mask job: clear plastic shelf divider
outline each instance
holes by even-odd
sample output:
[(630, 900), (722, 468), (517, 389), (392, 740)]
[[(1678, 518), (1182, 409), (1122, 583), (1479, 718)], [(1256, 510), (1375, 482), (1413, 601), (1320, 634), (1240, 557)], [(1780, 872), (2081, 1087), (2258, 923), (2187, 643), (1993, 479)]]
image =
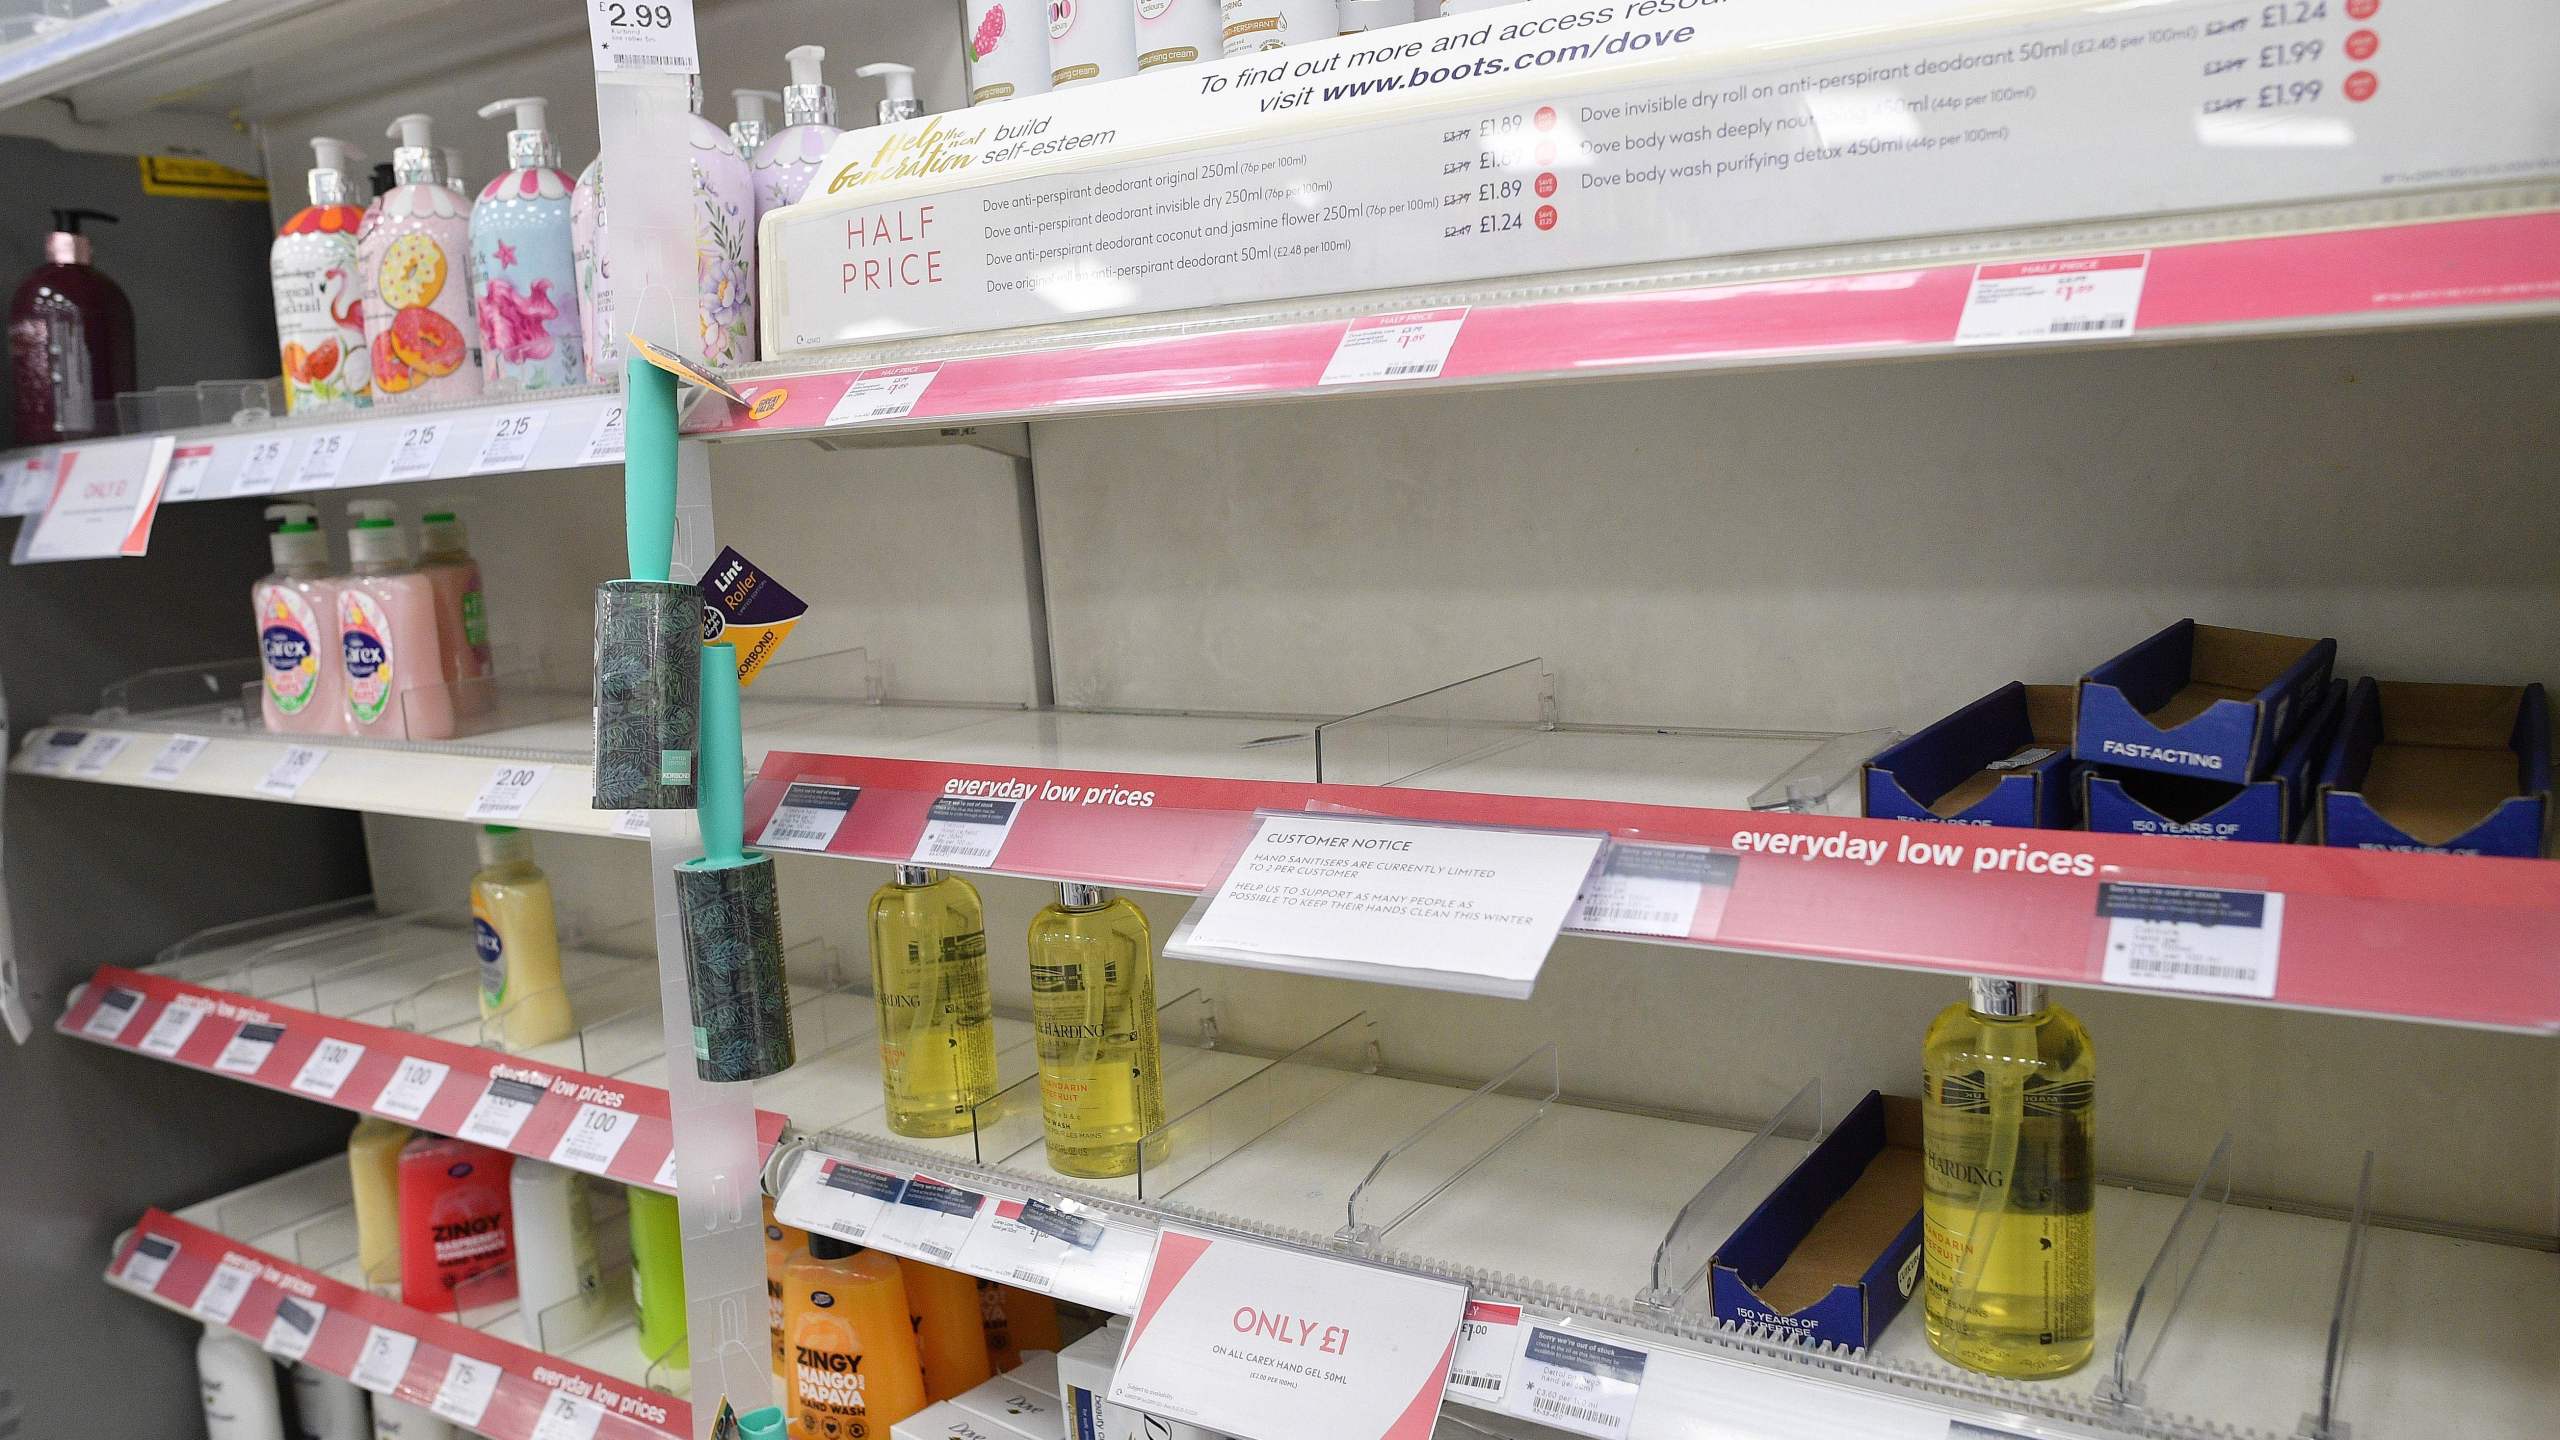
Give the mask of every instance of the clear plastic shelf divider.
[(1553, 678), (1540, 657), (1523, 661), (1316, 726), (1317, 778), (1320, 783), (1382, 786), (1407, 782), (1430, 771), (1507, 749), (1557, 725)]
[[(293, 1230), (291, 1252), (296, 1263), (307, 1269), (362, 1285), (366, 1278), (358, 1273), (359, 1235), (354, 1212), (350, 1203), (340, 1200), (333, 1209), (308, 1219)], [(227, 1205), (220, 1220), (227, 1234), (233, 1218)], [(259, 1246), (273, 1253), (282, 1247)]]
[(1706, 1294), (1700, 1285), (1715, 1252), (1734, 1229), (1809, 1152), (1824, 1133), (1823, 1081), (1817, 1075), (1802, 1086), (1685, 1204), (1656, 1247), (1651, 1284), (1635, 1298), (1641, 1307), (1670, 1312), (1696, 1309)]
[(195, 932), (160, 950), (152, 964), (153, 971), (191, 982), (204, 973), (221, 973), (241, 957), (274, 946), (279, 936), (295, 940), (340, 933), (378, 920), (374, 898), (370, 893), (210, 927)]
[(2096, 1388), (2097, 1398), (2120, 1407), (2143, 1404), (2145, 1375), (2208, 1259), (2214, 1239), (2218, 1236), (2230, 1193), (2232, 1136), (2226, 1132), (2220, 1139), (2150, 1265), (2134, 1297), (2112, 1351), (2110, 1369)]
[(1360, 1253), (1373, 1254), (1392, 1230), (1536, 1124), (1561, 1095), (1560, 1066), (1556, 1044), (1551, 1040), (1453, 1103), (1382, 1153), (1347, 1199), (1345, 1224), (1335, 1235), (1336, 1241)]
[[(390, 743), (424, 743), (497, 758), (584, 764), (592, 760), (593, 672), (582, 664), (546, 664), (536, 653), (500, 648), (489, 675), (418, 687), (401, 692), (402, 724), (398, 733), (384, 738)], [(475, 745), (472, 738), (494, 732), (535, 730), (504, 746)]]
[(1838, 792), (1856, 780), (1865, 761), (1906, 737), (1900, 730), (1884, 728), (1842, 734), (1823, 740), (1809, 753), (1749, 797), (1749, 808), (1755, 811), (1860, 814), (1859, 798), (1854, 790), (1844, 797)]
[(1249, 1065), (1249, 1072), (1185, 1105), (1167, 1093), (1168, 1121), (1140, 1141), (1136, 1189), (1141, 1199), (1161, 1200), (1377, 1067), (1377, 1021), (1365, 1012), (1357, 1012), (1274, 1059)]
[(459, 910), (427, 910), (408, 913), (313, 947), (307, 956), (284, 951), (262, 961), (232, 988), (249, 996), (339, 1017), (396, 998), (456, 959), (469, 957), (470, 936)]
[(2313, 1440), (2346, 1440), (2348, 1428), (2340, 1419), (2340, 1408), (2370, 1234), (2370, 1215), (2375, 1152), (2364, 1152), (2348, 1236), (2329, 1322), (2322, 1378), (2316, 1411), (2304, 1417), (2303, 1432)]
[[(1027, 1039), (999, 1052), (999, 1090), (972, 1110), (973, 1157), (981, 1164), (996, 1165), (1046, 1144), (1035, 1040)], [(1205, 992), (1195, 987), (1157, 1005), (1161, 1081), (1165, 1084), (1165, 1110), (1170, 1115), (1186, 1104), (1177, 1095), (1196, 1097), (1197, 1085), (1186, 1087), (1174, 1077), (1203, 1075), (1198, 1062), (1204, 1052), (1215, 1050), (1220, 1032), (1213, 1003)], [(1019, 1065), (1029, 1071), (1006, 1083), (1003, 1072)]]
[(258, 703), (257, 690), (263, 679), (261, 662), (254, 656), (148, 669), (104, 686), (94, 719), (101, 722), (146, 722), (156, 727), (188, 725), (218, 729), (249, 728)]
[[(368, 907), (365, 913), (313, 929), (282, 932), (283, 937), (199, 955), (178, 978), (254, 998), (300, 1003), (299, 998), (317, 1000), (315, 986), (320, 979), (379, 963), (413, 945), (419, 932), (439, 926), (458, 927), (463, 913), (451, 907), (424, 908), (393, 915), (377, 915)], [(227, 967), (207, 962), (229, 960)]]

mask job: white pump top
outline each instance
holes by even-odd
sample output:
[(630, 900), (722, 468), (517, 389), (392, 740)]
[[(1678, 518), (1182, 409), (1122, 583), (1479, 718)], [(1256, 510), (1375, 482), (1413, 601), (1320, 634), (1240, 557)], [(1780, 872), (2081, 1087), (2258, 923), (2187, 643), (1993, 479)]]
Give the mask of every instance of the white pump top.
[(424, 114), (408, 114), (396, 118), (386, 130), (386, 137), (397, 141), (392, 156), (394, 183), (398, 185), (435, 183), (438, 160), (432, 145), (432, 118)]
[(363, 153), (342, 141), (326, 137), (314, 137), (309, 141), (314, 153), (315, 167), (307, 172), (308, 195), (312, 205), (349, 204), (352, 191), (350, 162), (362, 163)]
[(544, 168), (550, 163), (551, 143), (547, 127), (547, 100), (540, 97), (518, 97), (494, 101), (479, 108), (477, 113), (483, 120), (513, 111), (514, 123), (507, 136), (508, 165), (511, 170)]
[(833, 89), (823, 82), (821, 69), (826, 53), (823, 46), (803, 45), (786, 51), (785, 58), (792, 73), (792, 82), (782, 91), (786, 126), (809, 124), (832, 126), (835, 122), (835, 95)]
[(911, 66), (894, 62), (876, 62), (858, 67), (856, 74), (862, 78), (883, 78), (886, 92), (879, 104), (878, 117), (881, 123), (893, 123), (922, 113), (914, 83), (915, 69)]
[(727, 130), (742, 156), (751, 156), (771, 134), (768, 107), (768, 102), (779, 103), (783, 97), (777, 92), (744, 88), (731, 91), (737, 117)]
[(357, 500), (349, 502), (348, 513), (350, 518), (349, 543), (351, 560), (359, 567), (370, 567), (377, 572), (406, 564), (409, 558), (406, 543), (397, 521), (397, 505), (381, 500)]
[(287, 502), (266, 506), (263, 515), (279, 527), (269, 535), (271, 558), (278, 571), (286, 573), (325, 571), (329, 558), (327, 538), (318, 528), (318, 510), (310, 504)]

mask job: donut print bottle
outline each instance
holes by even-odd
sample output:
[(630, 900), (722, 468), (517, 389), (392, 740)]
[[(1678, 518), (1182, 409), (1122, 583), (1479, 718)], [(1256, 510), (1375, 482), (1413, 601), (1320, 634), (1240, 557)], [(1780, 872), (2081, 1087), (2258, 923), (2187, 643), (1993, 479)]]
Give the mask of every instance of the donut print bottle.
[(511, 112), (516, 122), (507, 137), (509, 167), (482, 190), (470, 216), (472, 286), (476, 295), (485, 385), (489, 391), (535, 390), (578, 384), (585, 379), (571, 219), (572, 178), (553, 165), (544, 99), (529, 97), (496, 101), (479, 109), (483, 119)]
[(483, 379), (479, 367), (472, 365), (468, 265), (471, 201), (438, 181), (428, 116), (413, 113), (395, 120), (387, 133), (399, 142), (393, 153), (394, 188), (382, 197), (378, 217), (359, 241), (360, 264), (366, 280), (364, 318), (375, 405), (464, 400), (482, 393)]
[(345, 163), (357, 153), (338, 140), (317, 136), (311, 140), (316, 166), (308, 172), (309, 203), (286, 222), (271, 249), (270, 269), (288, 413), (300, 415), (363, 407), (370, 398), (358, 239), (364, 211), (353, 203)]

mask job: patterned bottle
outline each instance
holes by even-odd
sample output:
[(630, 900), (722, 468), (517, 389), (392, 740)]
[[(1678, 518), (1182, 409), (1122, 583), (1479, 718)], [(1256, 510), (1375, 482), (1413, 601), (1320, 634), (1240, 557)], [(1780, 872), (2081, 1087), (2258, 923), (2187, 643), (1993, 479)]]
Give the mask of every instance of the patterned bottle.
[(271, 249), (270, 269), (288, 413), (303, 414), (359, 408), (371, 401), (357, 239), (365, 211), (352, 202), (346, 164), (363, 157), (339, 140), (316, 136), (310, 141), (317, 163), (308, 173), (309, 204), (286, 221)]
[(581, 383), (585, 380), (571, 216), (572, 178), (551, 163), (552, 146), (546, 126), (546, 100), (528, 97), (496, 101), (479, 109), (483, 119), (512, 111), (516, 121), (507, 138), (509, 168), (482, 189), (470, 218), (472, 286), (476, 295), (485, 382), (491, 391), (545, 389)]
[[(692, 77), (692, 114), (687, 125), (695, 215), (697, 298), (697, 358), (714, 369), (749, 363), (756, 357), (756, 272), (754, 191), (749, 168), (728, 133), (702, 116), (699, 75)], [(630, 317), (617, 315), (616, 295), (607, 264), (608, 222), (601, 157), (579, 176), (572, 199), (573, 243), (583, 330), (594, 338), (587, 354), (590, 378), (606, 384), (621, 378), (621, 333)]]
[(382, 197), (380, 211), (371, 229), (359, 237), (360, 266), (365, 277), (364, 319), (376, 404), (468, 399), (482, 392), (482, 373), (470, 363), (471, 323), (467, 269), (471, 202), (438, 181), (428, 116), (412, 113), (394, 121), (388, 133), (400, 142), (394, 152), (395, 187)]
[(600, 155), (581, 171), (571, 195), (572, 250), (586, 379), (591, 383), (619, 384), (622, 366), (622, 332), (616, 321), (603, 228), (603, 201)]
[(755, 214), (759, 221), (769, 211), (797, 202), (819, 170), (827, 152), (840, 131), (835, 124), (836, 102), (834, 91), (820, 77), (825, 48), (804, 44), (785, 53), (793, 78), (783, 93), (785, 127), (754, 151), (752, 162)]

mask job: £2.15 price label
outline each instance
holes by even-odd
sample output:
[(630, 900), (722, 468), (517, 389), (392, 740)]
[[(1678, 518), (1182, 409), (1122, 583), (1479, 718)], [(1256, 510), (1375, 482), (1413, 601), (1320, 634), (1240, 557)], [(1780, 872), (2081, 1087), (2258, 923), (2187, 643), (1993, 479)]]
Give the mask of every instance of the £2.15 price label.
[(346, 431), (332, 431), (313, 435), (306, 441), (294, 472), (293, 489), (298, 490), (329, 489), (341, 480), (352, 445), (352, 436)]
[(452, 423), (449, 419), (412, 422), (401, 427), (378, 478), (382, 484), (427, 479), (434, 470)]
[(2285, 897), (2280, 893), (2109, 881), (2100, 883), (2098, 908), (2103, 978), (2108, 984), (2273, 999), (2276, 989)]
[(537, 409), (503, 414), (493, 421), (470, 468), (471, 474), (500, 473), (522, 470), (528, 464), (539, 441), (547, 419), (547, 411)]
[(281, 478), (291, 445), (289, 436), (268, 436), (251, 443), (234, 480), (233, 493), (239, 495), (264, 495), (272, 492)]

